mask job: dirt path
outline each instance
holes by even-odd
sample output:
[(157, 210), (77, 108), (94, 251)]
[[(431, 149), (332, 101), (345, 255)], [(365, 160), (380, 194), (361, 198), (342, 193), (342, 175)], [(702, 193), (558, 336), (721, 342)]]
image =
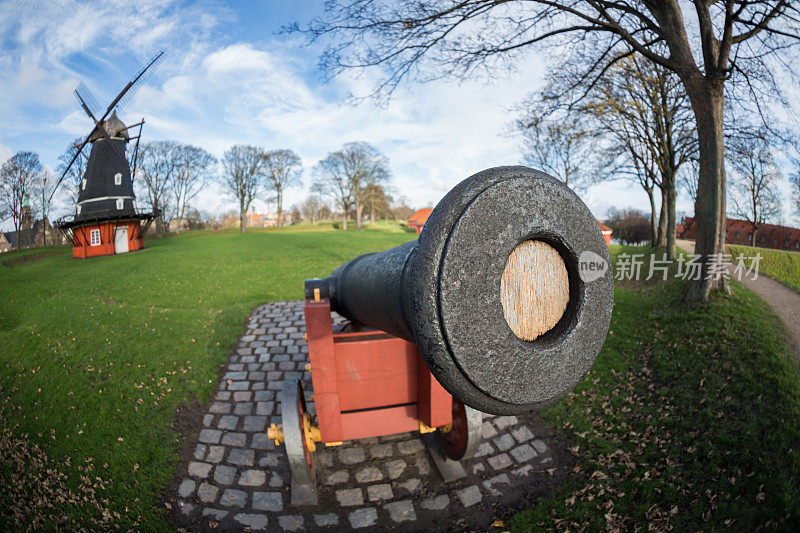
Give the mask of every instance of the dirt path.
[[(759, 275), (755, 280), (745, 276), (741, 281), (743, 285), (757, 294), (775, 311), (784, 322), (791, 334), (794, 341), (794, 351), (800, 363), (800, 294), (788, 288), (784, 285), (763, 275)], [(694, 253), (694, 242), (678, 239), (677, 245), (690, 253)]]

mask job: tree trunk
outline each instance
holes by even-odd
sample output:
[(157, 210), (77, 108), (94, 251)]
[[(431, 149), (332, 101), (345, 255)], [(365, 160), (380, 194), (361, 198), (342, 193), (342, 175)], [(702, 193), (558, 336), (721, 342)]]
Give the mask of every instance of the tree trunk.
[(757, 230), (754, 224), (753, 226), (753, 230), (751, 236), (751, 246), (754, 247), (756, 246), (756, 236)]
[(242, 205), (240, 205), (240, 233), (245, 234), (246, 232), (246, 208)]
[(347, 209), (343, 209), (343, 213), (342, 217), (343, 223), (343, 230), (347, 231)]
[(726, 179), (724, 161), (723, 115), (724, 104), (723, 81), (709, 82), (703, 78), (701, 80), (693, 79), (686, 83), (696, 120), (699, 145), (699, 171), (697, 197), (695, 203), (696, 238), (695, 253), (700, 256), (701, 270), (700, 280), (689, 280), (683, 299), (686, 303), (707, 302), (713, 289), (730, 291), (723, 276), (718, 279), (708, 276), (708, 269), (714, 255), (723, 253), (725, 241), (726, 213)]
[(666, 188), (663, 186), (659, 188), (661, 195), (661, 204), (658, 222), (657, 237), (654, 248), (665, 248), (667, 243), (667, 236), (668, 208)]
[(363, 210), (363, 205), (361, 202), (357, 202), (356, 205), (356, 227), (357, 231), (362, 229), (361, 225), (361, 221)]
[(283, 221), (282, 198), (282, 193), (279, 188), (276, 192), (277, 214), (277, 227), (283, 227)]
[(666, 236), (667, 258), (671, 261), (675, 259), (676, 253), (676, 228), (677, 224), (676, 217), (676, 198), (677, 194), (674, 176), (670, 184), (667, 189), (667, 217)]
[(650, 204), (651, 212), (651, 246), (655, 247), (657, 242), (657, 222), (655, 200), (653, 192), (653, 189), (646, 189), (648, 196)]

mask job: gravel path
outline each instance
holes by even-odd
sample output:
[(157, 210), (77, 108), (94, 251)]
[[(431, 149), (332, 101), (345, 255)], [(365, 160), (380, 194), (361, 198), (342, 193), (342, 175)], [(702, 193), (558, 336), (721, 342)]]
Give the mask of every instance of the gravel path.
[[(759, 295), (781, 318), (789, 330), (794, 341), (794, 351), (800, 363), (800, 294), (780, 283), (763, 275), (759, 275), (756, 280), (746, 276), (740, 281), (744, 286)], [(694, 253), (694, 242), (678, 239), (677, 245), (690, 253)]]

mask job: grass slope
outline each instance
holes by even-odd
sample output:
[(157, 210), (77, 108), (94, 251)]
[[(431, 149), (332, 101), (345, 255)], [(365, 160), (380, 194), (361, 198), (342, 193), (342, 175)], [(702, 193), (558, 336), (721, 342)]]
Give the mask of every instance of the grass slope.
[[(765, 248), (742, 246), (729, 246), (735, 263), (735, 258), (742, 254), (748, 257), (753, 257), (757, 253), (761, 255), (759, 267), (759, 274), (764, 275), (776, 280), (797, 292), (800, 292), (800, 253), (796, 252), (767, 249)], [(749, 266), (749, 261), (745, 264)]]
[(170, 423), (180, 405), (206, 401), (216, 381), (218, 365), (226, 358), (252, 307), (269, 301), (302, 298), (302, 279), (323, 275), (357, 254), (385, 249), (416, 237), (397, 227), (351, 233), (318, 228), (241, 233), (194, 232), (178, 238), (148, 241), (143, 252), (74, 261), (68, 248), (33, 262), (25, 259), (36, 252), (9, 253), (0, 267), (0, 415), (4, 424), (0, 434), (0, 526), (23, 524), (62, 528), (76, 522), (94, 523), (96, 527), (137, 527), (147, 530), (167, 528), (156, 503), (159, 491), (171, 476), (179, 448)]
[(532, 508), (513, 517), (511, 524), (516, 531), (545, 529), (643, 529), (691, 531), (729, 529), (748, 531), (761, 526), (791, 531), (800, 527), (800, 373), (788, 348), (786, 328), (761, 299), (734, 282), (732, 296), (689, 310), (677, 303), (684, 283), (677, 281), (638, 284), (627, 282), (617, 286), (610, 334), (591, 372), (570, 395), (542, 415), (565, 433), (582, 465), (568, 486), (552, 498), (536, 502)]

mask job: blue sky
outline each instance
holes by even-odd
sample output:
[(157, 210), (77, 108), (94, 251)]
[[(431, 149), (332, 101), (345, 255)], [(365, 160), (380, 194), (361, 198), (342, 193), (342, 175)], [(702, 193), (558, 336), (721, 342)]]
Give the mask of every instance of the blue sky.
[[(164, 62), (118, 115), (128, 124), (146, 118), (143, 140), (172, 139), (201, 146), (218, 157), (232, 144), (243, 143), (296, 150), (305, 164), (304, 186), (288, 191), (287, 206), (306, 197), (316, 162), (346, 141), (365, 140), (379, 147), (391, 160), (394, 190), (416, 207), (432, 206), (455, 184), (475, 172), (492, 166), (521, 163), (519, 140), (507, 132), (514, 116), (510, 108), (543, 83), (544, 65), (534, 53), (522, 59), (516, 71), (495, 80), (409, 84), (401, 88), (385, 108), (367, 102), (354, 106), (343, 103), (349, 94), (364, 95), (371, 89), (375, 74), (347, 74), (327, 84), (316, 69), (319, 47), (307, 46), (301, 37), (277, 33), (284, 23), (306, 20), (321, 11), (321, 1), (189, 2), (162, 0), (105, 0), (101, 2), (48, 1), (42, 2), (0, 1), (0, 160), (19, 150), (37, 151), (46, 165), (55, 168), (58, 157), (74, 137), (87, 134), (91, 125), (71, 93), (82, 80), (104, 107), (142, 64), (161, 48), (168, 52)], [(647, 208), (647, 198), (638, 186), (622, 181), (595, 186), (581, 195), (598, 218), (611, 206)], [(212, 186), (195, 201), (200, 208), (215, 213), (234, 208), (234, 203)], [(677, 209), (691, 215), (690, 201), (683, 196)], [(266, 196), (255, 205), (263, 209)]]

